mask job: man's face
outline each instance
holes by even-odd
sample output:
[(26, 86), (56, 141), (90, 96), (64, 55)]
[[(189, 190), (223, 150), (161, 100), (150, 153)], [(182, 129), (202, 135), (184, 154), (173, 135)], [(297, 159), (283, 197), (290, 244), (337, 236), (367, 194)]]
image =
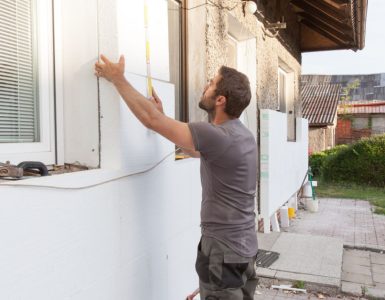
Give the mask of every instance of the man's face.
[(220, 75), (216, 75), (215, 77), (208, 82), (201, 97), (201, 99), (199, 103), (199, 107), (209, 113), (212, 113), (215, 109), (215, 101), (217, 97), (216, 93), (216, 89), (217, 83), (220, 79)]

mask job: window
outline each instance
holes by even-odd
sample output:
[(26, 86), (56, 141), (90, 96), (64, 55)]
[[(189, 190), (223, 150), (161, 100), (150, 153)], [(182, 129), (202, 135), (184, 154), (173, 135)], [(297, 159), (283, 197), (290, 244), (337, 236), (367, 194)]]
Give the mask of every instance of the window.
[(296, 124), (294, 106), (294, 73), (289, 69), (285, 65), (285, 69), (280, 67), (278, 70), (278, 89), (279, 111), (287, 114), (287, 141), (296, 141)]
[(227, 53), (226, 62), (226, 66), (237, 69), (238, 63), (237, 65), (238, 52), (238, 45), (237, 40), (230, 35), (228, 35)]
[(39, 160), (47, 163), (54, 163), (54, 139), (53, 132), (54, 127), (53, 112), (53, 79), (52, 13), (51, 0), (1, 0), (0, 5), (0, 161), (10, 160), (13, 164), (25, 160)]
[(185, 34), (185, 11), (183, 8), (183, 1), (172, 0), (168, 0), (169, 44), (170, 75), (170, 81), (175, 85), (175, 119), (186, 122), (188, 121), (188, 110), (186, 80), (186, 49), (185, 45), (186, 41)]
[(255, 97), (256, 93), (256, 58), (256, 41), (252, 34), (232, 16), (228, 14), (229, 26), (228, 37), (227, 41), (226, 66), (232, 67), (245, 74), (249, 78), (252, 97), (250, 103), (246, 109), (244, 110), (239, 118), (244, 125), (249, 128), (255, 138), (257, 133), (256, 120), (256, 101)]

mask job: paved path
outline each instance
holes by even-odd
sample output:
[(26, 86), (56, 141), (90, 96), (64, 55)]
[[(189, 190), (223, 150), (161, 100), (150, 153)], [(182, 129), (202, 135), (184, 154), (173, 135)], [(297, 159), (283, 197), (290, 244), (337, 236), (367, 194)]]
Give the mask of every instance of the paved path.
[(327, 286), (337, 291), (340, 288), (341, 282), (343, 255), (343, 245), (342, 240), (330, 237), (293, 233), (280, 232), (282, 233), (272, 233), (266, 234), (258, 233), (258, 238), (259, 248), (280, 253), (279, 259), (270, 266), (266, 268), (258, 267), (256, 269), (257, 276), (271, 278), (279, 280), (287, 280), (293, 282), (298, 281), (302, 281), (320, 286)]
[(326, 236), (334, 237), (343, 239), (345, 245), (356, 247), (364, 247), (385, 250), (385, 216), (372, 213), (371, 206), (368, 201), (343, 199), (338, 199), (320, 198), (319, 209), (318, 213), (311, 213), (303, 210), (299, 210), (297, 217), (287, 229), (288, 232)]
[(343, 257), (342, 278), (342, 284), (341, 288), (343, 292), (349, 293), (357, 296), (364, 295), (369, 295), (376, 298), (385, 299), (385, 254), (367, 251), (345, 249)]
[(365, 299), (365, 298), (350, 296), (346, 296), (330, 297), (326, 295), (322, 294), (307, 294), (297, 293), (297, 294), (275, 290), (263, 288), (257, 288), (256, 294), (254, 298), (254, 300), (271, 300), (294, 299), (298, 299), (305, 300), (309, 299), (313, 300), (317, 299), (342, 300), (340, 299), (350, 300), (354, 299), (355, 300), (361, 300)]

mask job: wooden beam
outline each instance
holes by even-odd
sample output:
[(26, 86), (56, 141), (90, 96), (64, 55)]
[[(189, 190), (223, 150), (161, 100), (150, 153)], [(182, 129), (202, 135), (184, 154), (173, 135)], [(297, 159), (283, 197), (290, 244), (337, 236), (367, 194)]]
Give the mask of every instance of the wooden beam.
[(348, 31), (352, 31), (352, 27), (346, 23), (345, 23), (338, 19), (338, 20), (332, 17), (326, 13), (322, 10), (320, 10), (311, 5), (303, 4), (303, 6), (302, 10), (311, 15), (315, 18), (322, 20), (326, 23), (327, 23), (335, 27), (341, 28), (343, 30)]
[(349, 24), (350, 19), (343, 13), (331, 6), (321, 0), (292, 0), (290, 3), (295, 6), (305, 11), (311, 11), (311, 13), (318, 14), (325, 14), (339, 22), (343, 24)]
[(350, 1), (348, 0), (331, 0), (334, 2), (339, 5), (345, 5), (350, 3)]
[(313, 30), (337, 44), (343, 46), (341, 47), (346, 47), (350, 44), (341, 39), (340, 39), (335, 36), (326, 30), (319, 26), (314, 24), (308, 20), (306, 19), (305, 19), (300, 22)]
[(354, 40), (353, 32), (352, 28), (347, 27), (342, 29), (337, 26), (340, 24), (335, 24), (332, 22), (327, 22), (329, 21), (324, 19), (320, 16), (316, 15), (307, 13), (308, 12), (303, 12), (298, 14), (302, 19), (305, 19), (309, 21), (315, 25), (319, 26), (325, 30), (340, 38), (344, 40)]

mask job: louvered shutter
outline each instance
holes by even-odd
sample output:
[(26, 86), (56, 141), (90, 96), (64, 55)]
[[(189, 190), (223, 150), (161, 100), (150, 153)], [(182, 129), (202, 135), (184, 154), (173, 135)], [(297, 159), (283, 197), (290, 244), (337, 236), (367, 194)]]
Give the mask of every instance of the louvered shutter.
[(36, 37), (34, 27), (34, 0), (0, 0), (0, 143), (11, 143), (34, 142), (39, 141), (38, 130), (38, 82), (36, 66), (37, 64), (35, 44)]

